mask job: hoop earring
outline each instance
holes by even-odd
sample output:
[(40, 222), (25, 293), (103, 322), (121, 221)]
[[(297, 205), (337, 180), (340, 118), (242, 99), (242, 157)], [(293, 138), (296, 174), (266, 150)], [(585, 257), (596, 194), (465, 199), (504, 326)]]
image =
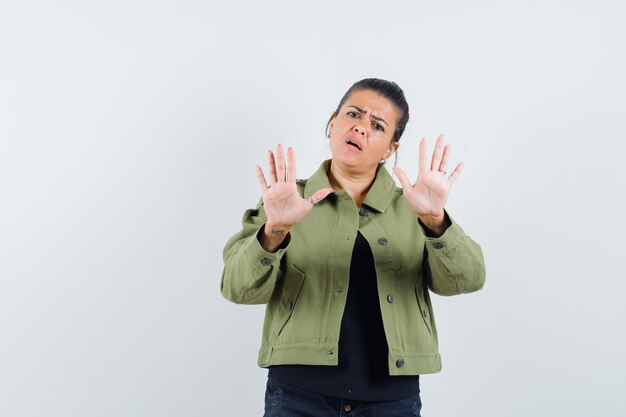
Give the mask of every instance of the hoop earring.
[(387, 162), (386, 161), (385, 159), (381, 159), (379, 162), (379, 165), (383, 165)]

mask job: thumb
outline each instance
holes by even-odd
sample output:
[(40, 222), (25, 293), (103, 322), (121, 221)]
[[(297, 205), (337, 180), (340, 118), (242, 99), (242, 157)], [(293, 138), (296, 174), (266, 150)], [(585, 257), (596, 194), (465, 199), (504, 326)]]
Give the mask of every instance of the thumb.
[(403, 189), (407, 191), (411, 190), (411, 184), (407, 177), (406, 173), (400, 168), (396, 167), (393, 170), (400, 182)]
[(331, 188), (325, 188), (318, 190), (311, 195), (311, 199), (313, 204), (316, 204), (324, 199), (330, 194), (334, 192), (335, 191)]

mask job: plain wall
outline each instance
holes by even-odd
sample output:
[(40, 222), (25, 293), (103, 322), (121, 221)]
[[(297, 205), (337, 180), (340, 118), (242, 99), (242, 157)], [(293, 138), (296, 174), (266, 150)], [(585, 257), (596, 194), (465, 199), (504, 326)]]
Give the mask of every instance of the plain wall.
[(345, 90), (358, 79), (375, 76), (399, 82), (409, 100), (412, 118), (402, 139), (398, 163), (413, 179), (417, 172), (417, 143), (424, 136), (431, 147), (440, 132), (453, 145), (452, 164), (463, 160), (466, 167), (452, 189), (447, 209), (484, 251), (488, 277), (483, 291), (458, 297), (433, 297), (443, 359), (443, 372), (421, 378), (424, 417), (625, 416), (625, 286), (624, 162), (626, 147), (626, 4), (622, 1), (476, 1), (410, 2), (354, 1), (214, 2), (180, 1), (4, 2), (0, 7), (0, 413), (6, 417), (162, 416), (262, 416), (266, 371), (256, 366), (264, 308), (231, 304), (219, 294), (223, 245), (239, 228), (244, 210), (255, 205), (260, 195), (254, 167), (265, 162), (265, 151), (280, 142), (296, 149), (299, 177), (308, 177), (329, 154), (323, 127)]

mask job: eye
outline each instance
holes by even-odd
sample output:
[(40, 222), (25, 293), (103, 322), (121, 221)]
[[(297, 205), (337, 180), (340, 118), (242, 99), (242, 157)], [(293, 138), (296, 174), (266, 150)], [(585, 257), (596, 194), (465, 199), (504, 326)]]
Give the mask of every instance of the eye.
[(375, 123), (373, 124), (375, 129), (380, 131), (384, 132), (384, 130), (383, 126), (377, 123)]
[(353, 118), (358, 117), (358, 114), (356, 112), (352, 111), (348, 111), (346, 114), (350, 117)]

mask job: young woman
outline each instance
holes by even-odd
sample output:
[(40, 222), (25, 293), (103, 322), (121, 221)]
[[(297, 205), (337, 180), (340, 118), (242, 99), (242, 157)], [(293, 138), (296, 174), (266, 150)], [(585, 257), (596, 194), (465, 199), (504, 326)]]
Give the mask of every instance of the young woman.
[(398, 188), (383, 163), (396, 152), (410, 113), (403, 92), (396, 83), (378, 79), (364, 79), (354, 84), (345, 94), (326, 126), (332, 156), (307, 180), (296, 180), (296, 157), (290, 147), (285, 158), (283, 146), (268, 152), (269, 176), (256, 167), (263, 197), (255, 209), (245, 211), (242, 230), (229, 240), (224, 250), (225, 265), (221, 285), (222, 294), (234, 303), (267, 305), (258, 365), (269, 369), (265, 400), (265, 415), (282, 417), (356, 415), (391, 417), (420, 415), (419, 375), (441, 371), (437, 333), (429, 292), (446, 296), (481, 290), (486, 277), (481, 249), (443, 209), (451, 188), (463, 168), (462, 162), (448, 175), (446, 171), (451, 150), (440, 135), (429, 163), (424, 138), (419, 145), (419, 175), (412, 185), (401, 168), (393, 168), (403, 188)]

